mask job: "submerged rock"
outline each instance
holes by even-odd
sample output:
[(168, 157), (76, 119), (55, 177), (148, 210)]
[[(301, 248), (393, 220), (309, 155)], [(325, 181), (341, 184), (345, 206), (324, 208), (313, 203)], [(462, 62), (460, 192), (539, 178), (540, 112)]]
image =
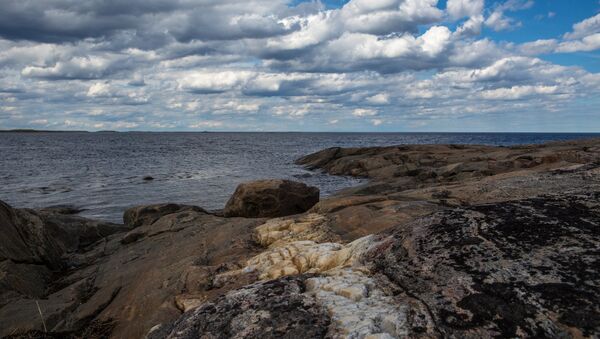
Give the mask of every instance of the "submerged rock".
[(166, 215), (186, 210), (202, 212), (206, 213), (206, 211), (200, 207), (175, 204), (170, 204), (164, 204), (146, 205), (133, 207), (126, 210), (123, 216), (123, 220), (125, 224), (131, 227), (138, 227), (144, 225), (150, 225), (162, 217)]
[(240, 184), (227, 203), (223, 213), (227, 217), (246, 217), (250, 218), (273, 217), (279, 217), (302, 213), (308, 210), (319, 201), (319, 188), (308, 186), (302, 183), (286, 180), (260, 180), (251, 182)]
[(78, 214), (84, 210), (82, 209), (72, 205), (54, 205), (56, 206), (51, 206), (38, 210), (41, 212), (60, 214), (67, 215), (71, 215)]

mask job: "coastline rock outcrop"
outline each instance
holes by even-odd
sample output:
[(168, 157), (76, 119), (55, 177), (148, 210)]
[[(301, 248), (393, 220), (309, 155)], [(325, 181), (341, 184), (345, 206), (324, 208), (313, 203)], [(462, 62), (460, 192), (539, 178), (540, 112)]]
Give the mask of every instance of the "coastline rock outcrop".
[[(209, 301), (225, 292), (212, 287), (212, 276), (257, 252), (251, 238), (251, 231), (265, 219), (221, 218), (208, 214), (199, 208), (184, 207), (164, 215), (151, 223), (141, 225), (132, 230), (129, 226), (102, 223), (74, 216), (50, 215), (37, 211), (12, 208), (2, 203), (0, 207), (0, 226), (5, 234), (0, 240), (0, 337), (89, 337), (142, 338), (153, 325), (177, 318), (182, 313), (174, 301), (185, 294), (187, 300)], [(128, 231), (140, 232), (140, 239), (131, 243), (123, 243), (122, 239)], [(232, 282), (225, 290), (246, 285), (247, 281)], [(96, 234), (95, 242), (88, 234)]]
[(44, 337), (177, 338), (378, 338), (482, 338), (515, 337), (590, 338), (600, 337), (600, 139), (526, 146), (504, 147), (453, 145), (422, 145), (356, 149), (331, 148), (300, 159), (302, 164), (334, 174), (365, 176), (371, 180), (318, 202), (318, 190), (305, 187), (297, 190), (280, 180), (250, 184), (232, 197), (228, 217), (209, 213), (198, 207), (169, 204), (134, 207), (124, 214), (125, 225), (104, 224), (50, 210), (14, 209), (0, 202), (0, 316), (0, 337)]
[(259, 180), (240, 184), (225, 206), (224, 213), (225, 217), (245, 217), (249, 218), (278, 217), (302, 213), (306, 211), (316, 204), (319, 200), (319, 188), (308, 186), (302, 183), (286, 180)]

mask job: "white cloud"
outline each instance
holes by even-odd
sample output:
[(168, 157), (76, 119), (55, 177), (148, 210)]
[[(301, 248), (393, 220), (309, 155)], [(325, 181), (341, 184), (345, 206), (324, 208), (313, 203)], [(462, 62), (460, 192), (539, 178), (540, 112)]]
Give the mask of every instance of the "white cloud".
[(490, 27), (496, 31), (500, 31), (504, 30), (513, 29), (520, 26), (520, 22), (518, 22), (511, 18), (506, 17), (502, 11), (494, 11), (485, 21), (486, 26)]
[(447, 0), (447, 11), (451, 18), (456, 20), (465, 17), (472, 17), (480, 15), (482, 13), (484, 5), (484, 0)]
[(381, 93), (374, 95), (366, 99), (367, 102), (376, 105), (384, 105), (389, 103), (390, 101), (389, 94), (387, 93)]
[(101, 82), (97, 82), (90, 86), (88, 90), (86, 95), (89, 97), (108, 97), (114, 95), (111, 91), (110, 86), (108, 83)]
[(561, 52), (568, 53), (573, 52), (588, 51), (592, 51), (600, 49), (600, 33), (597, 33), (586, 36), (579, 40), (561, 42), (556, 49), (556, 52)]
[(48, 124), (48, 120), (46, 119), (36, 119), (38, 120), (34, 120), (30, 121), (30, 124), (39, 125), (46, 125)]
[(373, 109), (370, 109), (358, 108), (353, 110), (352, 115), (353, 115), (357, 117), (361, 117), (372, 116), (377, 115), (377, 110)]
[[(564, 112), (580, 98), (586, 103), (577, 107), (592, 107), (600, 90), (600, 77), (580, 67), (559, 66), (535, 57), (542, 54), (593, 51), (600, 48), (600, 33), (597, 15), (574, 25), (572, 31), (554, 39), (544, 39), (520, 44), (481, 37), (483, 24), (496, 29), (510, 29), (522, 24), (511, 17), (511, 12), (529, 8), (534, 2), (525, 0), (489, 1), (486, 9), (482, 0), (449, 0), (445, 10), (439, 10), (437, 0), (351, 0), (339, 9), (328, 9), (320, 2), (307, 2), (295, 7), (285, 0), (224, 0), (144, 1), (76, 3), (70, 0), (39, 2), (6, 0), (0, 18), (0, 103), (0, 123), (4, 126), (32, 125), (46, 119), (52, 128), (151, 129), (301, 129), (314, 130), (333, 125), (340, 130), (366, 123), (368, 128), (383, 124), (393, 127), (427, 126), (437, 129), (436, 121), (478, 115), (523, 112), (537, 116), (549, 111)], [(67, 28), (34, 15), (63, 10), (69, 19)], [(29, 24), (29, 30), (14, 30), (18, 17)], [(107, 13), (102, 22), (99, 12)]]
[(508, 88), (501, 88), (490, 90), (483, 91), (480, 96), (485, 99), (496, 100), (515, 100), (537, 94), (555, 94), (558, 90), (558, 86), (515, 86)]
[(379, 119), (372, 119), (371, 122), (373, 125), (373, 126), (377, 126), (381, 125), (384, 121), (385, 120)]
[(222, 71), (218, 72), (205, 70), (207, 71), (198, 71), (187, 74), (178, 80), (179, 88), (187, 91), (199, 93), (215, 93), (227, 91), (243, 84), (255, 75), (254, 72), (238, 70)]
[(213, 111), (226, 112), (255, 112), (260, 110), (261, 104), (258, 102), (243, 102), (236, 100), (231, 100), (224, 102), (219, 102), (215, 103), (212, 107)]
[(551, 39), (543, 40), (539, 40), (519, 45), (519, 51), (525, 54), (532, 55), (554, 52), (555, 53), (564, 53), (585, 52), (594, 51), (600, 49), (600, 13), (573, 25), (573, 31), (564, 34), (562, 40)]
[(299, 29), (289, 34), (269, 39), (264, 47), (272, 53), (309, 48), (324, 42), (334, 40), (347, 33), (352, 33), (376, 35), (384, 35), (392, 33), (415, 32), (420, 24), (428, 24), (436, 22), (442, 18), (442, 13), (436, 6), (437, 0), (351, 0), (340, 9), (323, 11), (304, 17), (292, 17), (284, 20), (288, 26), (298, 25)]
[(521, 22), (514, 19), (506, 16), (505, 13), (507, 11), (517, 11), (526, 9), (531, 8), (534, 4), (534, 0), (507, 0), (507, 1), (497, 6), (489, 17), (486, 19), (485, 24), (496, 31), (508, 30), (517, 28), (522, 26)]
[(565, 34), (563, 38), (570, 39), (580, 39), (592, 34), (596, 33), (600, 33), (600, 13), (592, 17), (586, 19), (573, 25), (573, 31)]
[(467, 21), (457, 28), (455, 35), (462, 36), (460, 35), (469, 36), (478, 36), (481, 32), (481, 28), (484, 22), (484, 18), (483, 15), (477, 15), (470, 17)]
[(197, 129), (202, 128), (214, 128), (223, 127), (224, 123), (221, 121), (212, 121), (206, 120), (208, 121), (200, 121), (190, 125), (189, 124), (189, 128)]
[(28, 66), (23, 69), (21, 73), (24, 76), (29, 77), (65, 79), (92, 79), (99, 78), (105, 75), (111, 65), (111, 61), (102, 57), (75, 57), (66, 61), (58, 61), (52, 66)]
[(519, 46), (519, 51), (526, 55), (535, 55), (549, 53), (553, 53), (558, 45), (558, 41), (555, 39), (543, 39), (537, 40), (532, 42), (524, 43)]

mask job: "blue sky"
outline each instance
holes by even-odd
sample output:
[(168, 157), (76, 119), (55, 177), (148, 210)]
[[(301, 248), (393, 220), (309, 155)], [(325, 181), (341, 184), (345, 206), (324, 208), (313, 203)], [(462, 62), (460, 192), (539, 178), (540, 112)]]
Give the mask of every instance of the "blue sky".
[(0, 129), (21, 128), (51, 129), (197, 131), (512, 131), (600, 132), (600, 0), (567, 1), (563, 0), (353, 0), (349, 1), (245, 0), (135, 0), (120, 2), (104, 0), (75, 2), (71, 0), (39, 1), (4, 0), (0, 4)]

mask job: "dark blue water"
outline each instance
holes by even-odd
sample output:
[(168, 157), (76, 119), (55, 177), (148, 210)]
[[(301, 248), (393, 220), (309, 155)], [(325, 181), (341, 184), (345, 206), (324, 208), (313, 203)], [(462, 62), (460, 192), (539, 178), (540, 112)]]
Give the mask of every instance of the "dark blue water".
[[(112, 221), (120, 221), (123, 212), (128, 206), (161, 202), (174, 202), (198, 205), (210, 209), (220, 209), (240, 182), (264, 178), (285, 178), (298, 180), (320, 187), (324, 196), (357, 183), (355, 179), (311, 173), (293, 164), (294, 160), (303, 155), (329, 147), (374, 146), (405, 144), (428, 144), (441, 143), (506, 145), (540, 143), (552, 140), (562, 140), (600, 136), (592, 134), (529, 134), (377, 133), (0, 133), (0, 199), (16, 207), (43, 207), (60, 204), (70, 204), (86, 209), (81, 215)], [(147, 182), (143, 180), (143, 176), (153, 176), (155, 180)]]

